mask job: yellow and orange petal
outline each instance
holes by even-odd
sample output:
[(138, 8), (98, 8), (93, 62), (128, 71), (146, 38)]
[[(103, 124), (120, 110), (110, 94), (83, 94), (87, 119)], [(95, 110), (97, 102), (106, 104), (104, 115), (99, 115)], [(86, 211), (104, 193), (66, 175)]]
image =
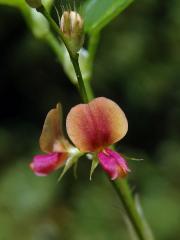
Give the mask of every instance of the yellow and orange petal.
[(107, 98), (103, 97), (99, 97), (86, 104), (80, 104), (72, 108), (69, 113), (67, 117), (66, 124), (67, 132), (71, 140), (78, 149), (83, 152), (92, 152), (99, 151), (105, 147), (110, 145), (122, 139), (126, 135), (128, 128), (128, 123), (125, 115), (121, 108), (117, 104), (111, 100)]
[(66, 151), (66, 147), (70, 145), (67, 140), (64, 139), (62, 128), (62, 112), (61, 105), (57, 103), (57, 107), (55, 109), (51, 109), (48, 113), (45, 120), (40, 138), (39, 143), (40, 143), (40, 147), (43, 152), (51, 153), (54, 152), (64, 152)]

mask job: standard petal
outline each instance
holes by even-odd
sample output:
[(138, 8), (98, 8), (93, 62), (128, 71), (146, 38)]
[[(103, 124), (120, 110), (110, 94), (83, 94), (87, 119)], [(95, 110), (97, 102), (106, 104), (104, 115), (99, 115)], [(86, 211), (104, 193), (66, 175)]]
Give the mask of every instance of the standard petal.
[(68, 144), (67, 140), (64, 139), (62, 128), (62, 111), (60, 103), (59, 105), (58, 103), (56, 108), (49, 111), (47, 115), (44, 123), (42, 132), (40, 138), (39, 143), (40, 141), (40, 147), (43, 152), (51, 153), (52, 152), (58, 152), (65, 151), (66, 148)]
[(35, 174), (39, 176), (45, 176), (57, 169), (63, 165), (65, 160), (67, 159), (67, 153), (49, 153), (51, 154), (36, 155), (33, 159), (32, 164), (31, 162), (30, 167)]
[(114, 151), (110, 149), (106, 148), (106, 149), (99, 153), (98, 152), (98, 156), (100, 163), (100, 164), (104, 170), (105, 171), (106, 171), (111, 178), (113, 180), (119, 177), (125, 177), (130, 171), (125, 160), (121, 155)]
[(85, 152), (89, 152), (98, 151), (103, 148), (116, 142), (123, 138), (126, 134), (128, 129), (128, 123), (125, 114), (117, 104), (111, 100), (104, 97), (100, 97), (93, 100), (87, 104), (80, 104), (72, 108), (68, 114), (66, 122), (67, 132), (69, 136), (72, 141), (81, 151)]

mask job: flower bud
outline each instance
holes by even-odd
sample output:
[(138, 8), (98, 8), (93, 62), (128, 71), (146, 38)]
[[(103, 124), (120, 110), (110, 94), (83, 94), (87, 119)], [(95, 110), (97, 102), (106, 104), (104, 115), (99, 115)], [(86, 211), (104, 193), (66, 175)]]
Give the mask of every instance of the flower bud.
[(84, 40), (83, 28), (84, 24), (83, 25), (83, 20), (79, 14), (77, 12), (73, 11), (65, 11), (61, 17), (60, 28), (71, 49), (73, 53), (77, 53), (79, 51), (83, 44)]
[(25, 0), (28, 5), (33, 8), (37, 8), (41, 6), (42, 5), (41, 0)]

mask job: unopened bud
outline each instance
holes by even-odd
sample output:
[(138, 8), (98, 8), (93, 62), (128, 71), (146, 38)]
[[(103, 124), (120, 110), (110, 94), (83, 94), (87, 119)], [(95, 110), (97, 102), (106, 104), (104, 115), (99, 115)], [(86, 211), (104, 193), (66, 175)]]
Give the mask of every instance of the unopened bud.
[(42, 5), (41, 0), (25, 0), (28, 5), (33, 8), (37, 8), (41, 6)]
[(62, 16), (61, 18), (60, 27), (61, 30), (64, 35), (64, 36), (68, 42), (71, 49), (73, 53), (75, 53), (79, 51), (83, 44), (84, 40), (83, 28), (84, 24), (83, 25), (83, 20), (79, 14), (77, 12), (73, 11), (65, 11)]

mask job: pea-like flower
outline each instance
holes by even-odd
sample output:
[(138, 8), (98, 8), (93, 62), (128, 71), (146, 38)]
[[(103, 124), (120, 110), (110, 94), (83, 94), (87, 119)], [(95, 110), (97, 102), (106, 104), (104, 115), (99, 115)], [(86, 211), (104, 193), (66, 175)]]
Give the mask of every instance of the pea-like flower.
[(107, 147), (111, 145), (122, 139), (126, 135), (128, 128), (128, 123), (126, 117), (124, 113), (118, 105), (113, 101), (103, 97), (100, 97), (93, 100), (87, 104), (80, 104), (72, 108), (68, 114), (66, 124), (67, 132), (71, 140), (78, 149), (83, 152), (93, 152), (97, 153), (98, 159), (100, 164), (104, 170), (108, 173), (112, 180), (117, 178), (126, 176), (129, 171), (130, 171), (124, 158), (118, 153)]
[(57, 103), (57, 107), (54, 109), (50, 110), (46, 117), (43, 128), (41, 136), (39, 141), (41, 150), (47, 154), (36, 155), (33, 159), (32, 164), (31, 162), (30, 167), (36, 175), (41, 176), (45, 176), (64, 165), (65, 162), (68, 158), (71, 153), (75, 149), (65, 138), (63, 134), (62, 127), (62, 114), (61, 105)]
[(113, 180), (119, 177), (124, 177), (130, 171), (124, 158), (118, 153), (109, 148), (110, 145), (120, 140), (126, 135), (128, 128), (128, 123), (125, 114), (117, 104), (111, 100), (103, 97), (99, 97), (86, 104), (81, 104), (77, 105), (71, 109), (67, 117), (66, 124), (67, 132), (69, 137), (76, 147), (73, 147), (64, 136), (62, 129), (62, 113), (60, 104), (58, 104), (56, 108), (49, 111), (46, 118), (40, 138), (40, 149), (47, 154), (36, 155), (30, 165), (31, 168), (36, 175), (45, 176), (64, 165), (66, 166), (61, 176), (85, 153), (95, 153), (99, 160), (99, 162), (105, 172), (107, 172), (111, 178)]

